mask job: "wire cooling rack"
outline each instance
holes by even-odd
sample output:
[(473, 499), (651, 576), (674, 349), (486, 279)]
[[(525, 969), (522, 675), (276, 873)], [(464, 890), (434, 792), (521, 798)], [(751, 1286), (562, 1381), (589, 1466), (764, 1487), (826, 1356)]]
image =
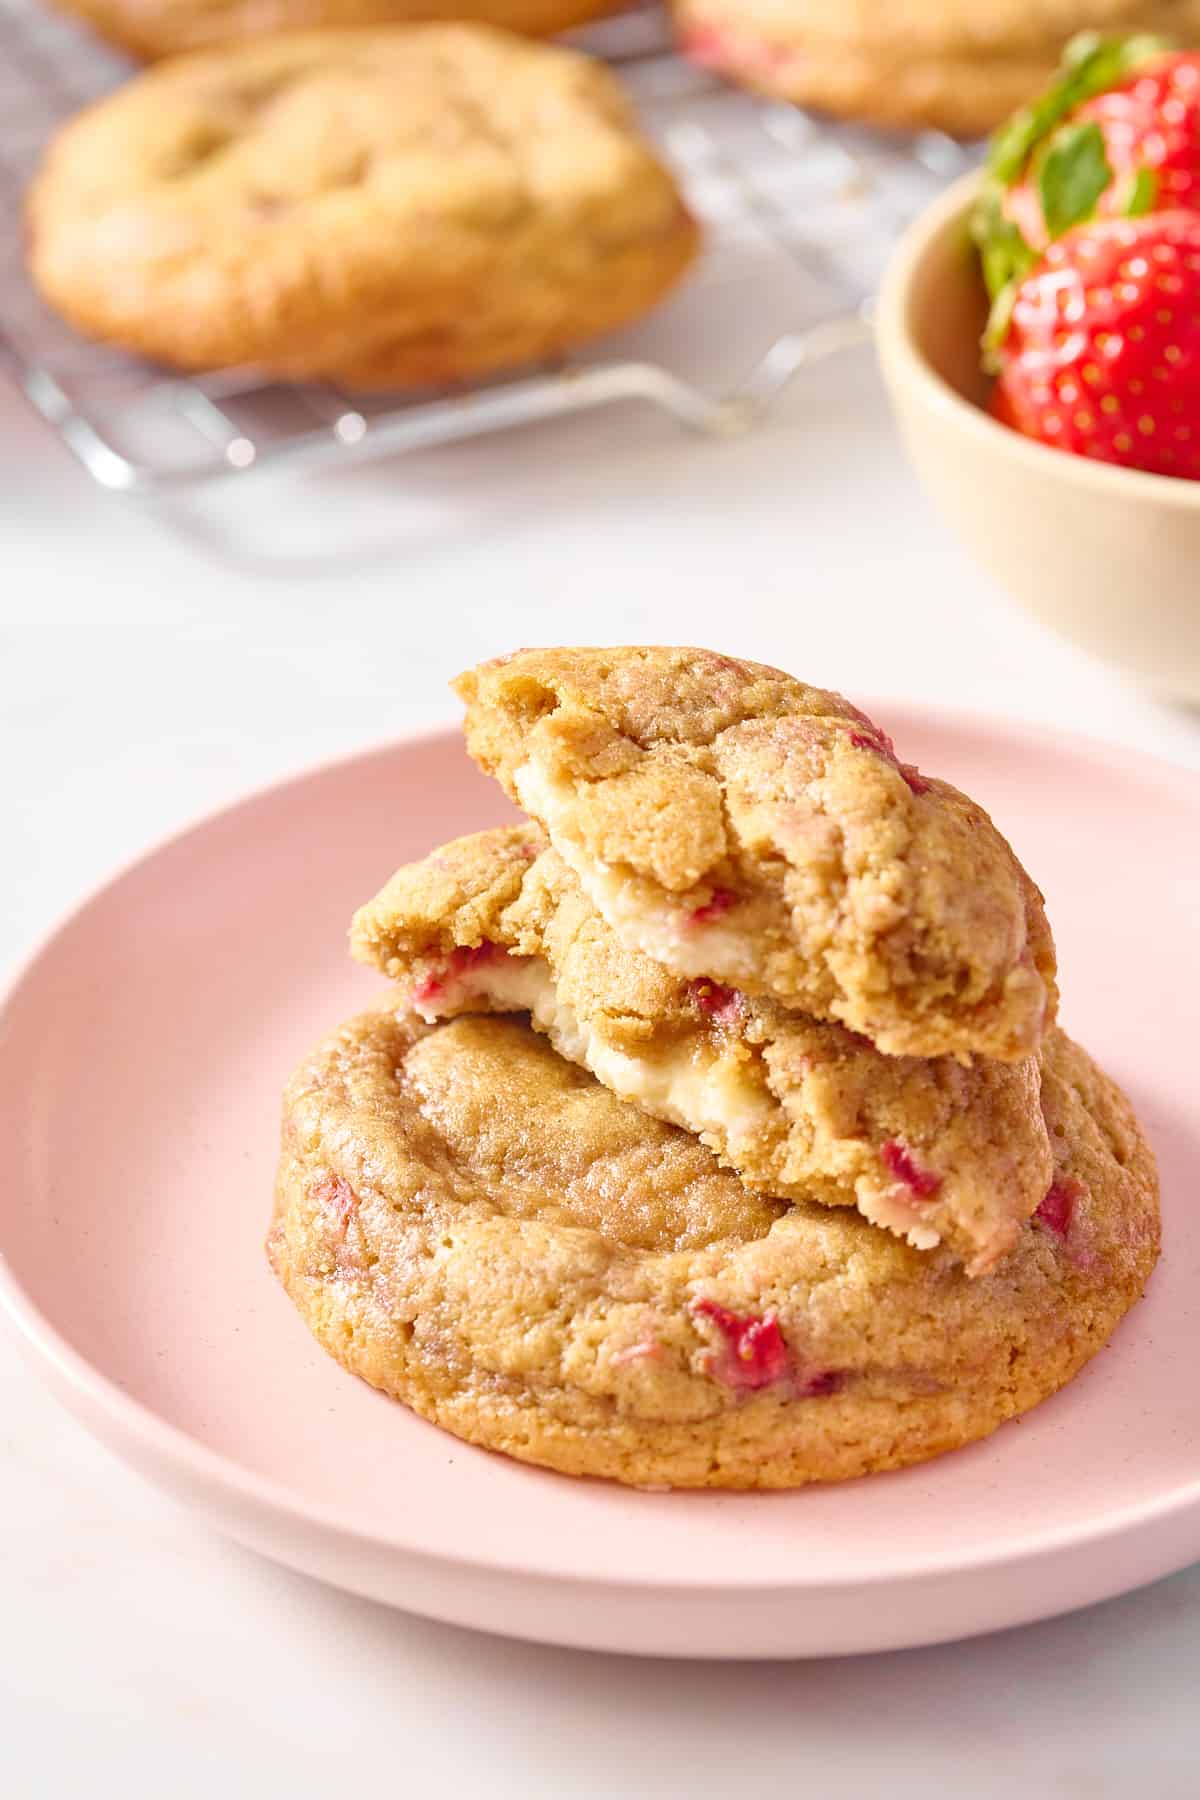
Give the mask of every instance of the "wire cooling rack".
[(281, 385), (245, 369), (202, 378), (167, 378), (147, 365), (80, 340), (43, 307), (25, 276), (21, 197), (46, 141), (61, 121), (126, 78), (129, 65), (32, 0), (0, 0), (0, 355), (29, 399), (95, 480), (109, 489), (146, 492), (177, 490), (268, 466), (409, 452), (629, 400), (654, 404), (689, 429), (720, 436), (750, 428), (805, 363), (862, 341), (868, 330), (864, 310), (892, 240), (930, 194), (969, 164), (970, 153), (938, 133), (902, 139), (830, 123), (732, 91), (673, 55), (660, 14), (641, 10), (578, 35), (580, 45), (613, 61), (707, 229), (707, 253), (679, 297), (647, 323), (547, 368), (437, 393), (358, 397), (329, 384)]

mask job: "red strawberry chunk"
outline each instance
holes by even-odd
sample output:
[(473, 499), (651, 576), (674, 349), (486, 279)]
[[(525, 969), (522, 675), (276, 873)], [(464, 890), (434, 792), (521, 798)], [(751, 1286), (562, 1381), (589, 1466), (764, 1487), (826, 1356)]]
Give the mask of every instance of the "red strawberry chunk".
[(711, 1321), (723, 1340), (710, 1359), (708, 1373), (728, 1387), (757, 1390), (785, 1379), (790, 1374), (790, 1359), (786, 1343), (774, 1312), (763, 1315), (738, 1315), (713, 1300), (702, 1297), (691, 1301), (692, 1315)]
[(904, 763), (897, 763), (899, 772), (912, 793), (919, 796), (929, 791), (930, 784), (920, 773), (915, 765)]
[(738, 990), (713, 982), (704, 977), (689, 983), (689, 990), (693, 999), (702, 1012), (720, 1023), (732, 1023), (741, 1014), (742, 996)]
[(852, 730), (848, 734), (849, 742), (858, 748), (867, 750), (879, 755), (896, 769), (914, 794), (919, 796), (929, 791), (929, 784), (914, 765), (900, 762), (891, 737), (879, 727), (871, 724), (869, 731)]
[(348, 1183), (340, 1176), (330, 1173), (312, 1187), (311, 1196), (317, 1203), (332, 1210), (337, 1228), (343, 1237), (345, 1233), (357, 1204), (357, 1197)]
[(723, 888), (715, 888), (707, 902), (692, 910), (687, 917), (690, 925), (705, 925), (723, 917), (737, 902), (737, 896), (733, 891)]
[(883, 1143), (880, 1150), (881, 1159), (889, 1173), (919, 1199), (927, 1199), (937, 1194), (942, 1184), (941, 1176), (922, 1167), (900, 1139), (890, 1139)]
[(507, 954), (500, 945), (486, 940), (475, 946), (463, 946), (455, 948), (439, 967), (419, 980), (413, 986), (411, 998), (419, 1004), (428, 1004), (443, 999), (449, 985), (472, 969), (489, 963)]
[(856, 747), (881, 755), (886, 761), (896, 762), (896, 753), (891, 738), (879, 728), (872, 728), (871, 732), (853, 730), (848, 733), (849, 741)]
[(1076, 1204), (1086, 1193), (1085, 1187), (1075, 1178), (1067, 1177), (1053, 1182), (1034, 1214), (1053, 1234), (1063, 1239), (1067, 1237), (1072, 1224)]

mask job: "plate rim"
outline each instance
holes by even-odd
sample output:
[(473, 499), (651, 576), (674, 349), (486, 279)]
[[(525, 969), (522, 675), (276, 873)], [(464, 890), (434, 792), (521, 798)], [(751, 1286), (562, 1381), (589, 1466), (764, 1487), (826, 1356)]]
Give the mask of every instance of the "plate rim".
[[(283, 1518), (292, 1527), (377, 1555), (413, 1558), (444, 1569), (604, 1591), (623, 1585), (642, 1595), (659, 1591), (722, 1598), (789, 1593), (817, 1595), (1024, 1568), (1063, 1552), (1081, 1550), (1200, 1511), (1200, 1477), (1082, 1528), (1064, 1523), (1000, 1553), (982, 1546), (945, 1547), (911, 1556), (902, 1567), (876, 1566), (823, 1578), (802, 1566), (766, 1578), (697, 1578), (660, 1569), (653, 1577), (565, 1569), (471, 1549), (452, 1550), (408, 1536), (387, 1535), (353, 1525), (326, 1503), (299, 1499), (294, 1490), (209, 1447), (129, 1394), (74, 1348), (27, 1293), (0, 1244), (0, 1309), (35, 1372), (70, 1413), (94, 1436), (122, 1445), (121, 1454), (141, 1473), (163, 1464), (177, 1483), (213, 1489), (262, 1515)], [(64, 908), (0, 981), (0, 1032), (25, 988), (81, 916), (140, 870), (186, 840), (252, 805), (270, 801), (284, 792), (402, 751), (462, 741), (457, 725), (419, 726), (316, 761), (244, 790), (192, 817), (123, 860)], [(1048, 748), (1126, 768), (1135, 774), (1200, 785), (1200, 770), (1172, 758), (1032, 719), (908, 699), (871, 696), (866, 708), (903, 732), (906, 722), (927, 730), (1033, 738)], [(751, 1502), (774, 1497), (747, 1490), (725, 1496)]]

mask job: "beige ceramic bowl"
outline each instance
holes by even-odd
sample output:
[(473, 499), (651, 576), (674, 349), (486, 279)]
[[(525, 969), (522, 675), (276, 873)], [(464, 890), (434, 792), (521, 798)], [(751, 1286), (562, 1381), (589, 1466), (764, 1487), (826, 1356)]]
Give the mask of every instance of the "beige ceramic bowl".
[(878, 340), (884, 373), (907, 446), (927, 488), (970, 549), (995, 578), (1047, 626), (1123, 669), (1164, 695), (1200, 703), (1200, 483), (1117, 469), (1042, 446), (993, 421), (981, 408), (987, 384), (978, 367), (978, 342), (986, 305), (965, 224), (976, 177), (959, 182), (922, 214), (900, 242), (889, 267), (879, 301)]

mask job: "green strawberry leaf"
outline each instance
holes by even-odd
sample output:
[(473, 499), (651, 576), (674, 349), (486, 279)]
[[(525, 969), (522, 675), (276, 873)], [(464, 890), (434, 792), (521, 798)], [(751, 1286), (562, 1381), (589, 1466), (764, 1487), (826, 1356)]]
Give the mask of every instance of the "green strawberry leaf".
[(1053, 131), (1054, 127), (1081, 103), (1112, 87), (1143, 62), (1177, 47), (1172, 39), (1151, 34), (1136, 34), (1123, 38), (1105, 38), (1095, 33), (1080, 33), (1066, 46), (1058, 80), (1049, 90), (1017, 113), (992, 138), (987, 165), (989, 174), (1005, 185), (1021, 176), (1035, 148)]
[(1038, 254), (1023, 236), (1018, 226), (1003, 213), (1003, 191), (989, 184), (981, 193), (972, 212), (970, 223), (971, 235), (980, 252), (982, 270), (989, 297), (994, 301), (1003, 289), (1023, 278), (1038, 259)]
[(1139, 217), (1151, 212), (1157, 203), (1159, 188), (1159, 179), (1156, 171), (1144, 166), (1137, 170), (1130, 182), (1119, 211), (1125, 217)]
[(971, 235), (979, 250), (984, 278), (991, 304), (988, 320), (982, 341), (985, 367), (994, 371), (999, 365), (998, 350), (1007, 332), (1013, 306), (1020, 283), (1038, 261), (1038, 253), (1025, 239), (1016, 224), (1003, 215), (1003, 191), (990, 183), (981, 195), (970, 220)]
[(1072, 226), (1090, 217), (1097, 202), (1114, 177), (1106, 156), (1103, 134), (1098, 123), (1092, 122), (1062, 126), (1053, 135), (1039, 159), (1036, 174), (1036, 185), (1048, 236), (1053, 239), (1061, 235)]

